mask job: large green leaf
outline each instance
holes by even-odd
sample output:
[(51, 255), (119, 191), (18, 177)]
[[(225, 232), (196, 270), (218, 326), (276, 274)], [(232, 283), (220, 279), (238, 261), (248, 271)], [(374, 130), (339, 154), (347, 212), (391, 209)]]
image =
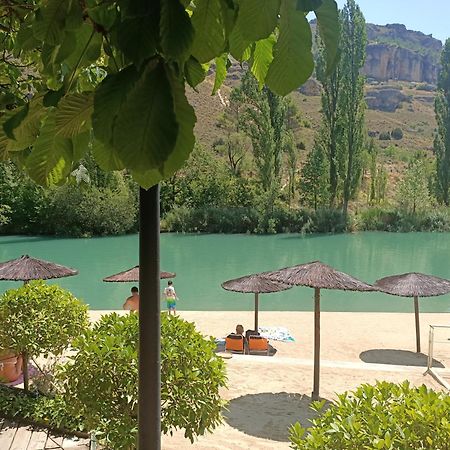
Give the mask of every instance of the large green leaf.
[(192, 56), (185, 62), (185, 74), (186, 80), (191, 87), (195, 89), (196, 86), (202, 82), (205, 78), (208, 70), (207, 65), (201, 64)]
[(8, 138), (12, 139), (16, 139), (14, 134), (14, 130), (18, 127), (27, 116), (29, 109), (29, 104), (27, 103), (22, 107), (14, 111), (13, 115), (3, 122), (3, 130)]
[(33, 144), (39, 134), (41, 125), (41, 120), (45, 113), (45, 108), (43, 108), (43, 96), (38, 95), (30, 101), (27, 115), (13, 131), (15, 139), (8, 142), (8, 151), (13, 152), (20, 151), (29, 147)]
[(134, 66), (130, 66), (125, 69), (115, 74), (111, 74), (106, 77), (97, 88), (94, 95), (94, 110), (92, 116), (92, 123), (95, 137), (104, 143), (108, 143), (112, 142), (113, 130), (113, 125), (119, 110), (128, 93), (138, 78), (138, 73)]
[(195, 33), (192, 51), (192, 55), (201, 63), (206, 63), (223, 53), (225, 49), (226, 39), (224, 18), (220, 0), (199, 0), (197, 3), (191, 19), (194, 27)]
[(215, 58), (215, 79), (213, 88), (212, 95), (214, 95), (223, 83), (226, 77), (227, 73), (228, 53), (225, 53), (219, 57)]
[(255, 41), (266, 38), (274, 31), (278, 21), (278, 15), (280, 8), (280, 0), (245, 0), (240, 2), (238, 17), (235, 27), (237, 27), (242, 35), (243, 38), (252, 42)]
[(189, 15), (179, 0), (161, 0), (160, 34), (162, 50), (166, 58), (176, 60), (185, 61), (189, 55), (194, 36), (194, 30)]
[(101, 54), (102, 39), (102, 35), (96, 32), (91, 25), (87, 23), (84, 23), (76, 32), (71, 34), (76, 40), (76, 47), (64, 61), (64, 65), (67, 66), (68, 71), (72, 72), (77, 69), (89, 66), (99, 58)]
[(296, 9), (296, 0), (282, 0), (280, 15), (280, 28), (278, 40), (274, 47), (274, 58), (269, 67), (266, 79), (266, 85), (274, 92), (280, 95), (286, 95), (296, 89), (310, 77), (314, 68), (313, 56), (311, 51), (312, 41), (312, 35), (310, 26), (303, 12)]
[(51, 111), (45, 120), (39, 136), (34, 144), (32, 151), (26, 160), (26, 165), (31, 178), (39, 184), (48, 186), (57, 184), (68, 176), (72, 167), (72, 144), (70, 140), (56, 135), (55, 131), (56, 119), (54, 111)]
[(68, 8), (71, 2), (64, 0), (49, 0), (40, 8), (36, 14), (36, 19), (33, 24), (33, 32), (35, 37), (41, 41), (47, 44), (55, 45), (60, 43), (64, 34), (64, 26)]
[(125, 20), (120, 23), (117, 36), (118, 45), (128, 60), (132, 61), (139, 65), (146, 59), (154, 55), (156, 51), (156, 47), (158, 40), (159, 27), (158, 22), (158, 16), (154, 14), (149, 16), (137, 17)]
[(93, 93), (85, 93), (83, 94), (73, 94), (65, 96), (59, 103), (56, 112), (56, 123), (55, 132), (58, 136), (70, 138), (77, 135), (83, 131), (90, 129), (91, 117), (93, 110)]
[(124, 169), (124, 165), (120, 159), (118, 153), (111, 145), (103, 143), (96, 139), (94, 139), (92, 146), (93, 155), (100, 168), (106, 171), (120, 170)]
[(275, 37), (272, 35), (267, 38), (256, 42), (252, 57), (251, 66), (251, 71), (255, 77), (258, 81), (260, 90), (264, 84), (268, 69), (273, 59), (273, 47), (275, 43)]
[(136, 170), (132, 171), (133, 179), (142, 187), (146, 189), (156, 184), (162, 180), (170, 177), (178, 170), (182, 167), (189, 156), (194, 146), (195, 141), (194, 130), (196, 119), (194, 110), (187, 100), (184, 86), (173, 74), (168, 73), (169, 80), (173, 97), (176, 119), (179, 125), (179, 129), (175, 147), (164, 164), (162, 173), (157, 170), (150, 170), (146, 171), (140, 170)]
[(339, 56), (340, 26), (338, 8), (335, 0), (323, 0), (322, 5), (315, 12), (318, 24), (320, 36), (326, 48), (327, 70), (328, 75), (333, 72)]
[(195, 141), (194, 128), (196, 121), (196, 117), (194, 109), (189, 103), (186, 97), (184, 84), (179, 81), (173, 74), (169, 74), (169, 81), (171, 86), (176, 117), (179, 127), (178, 134), (174, 150), (170, 155), (164, 166), (164, 177), (167, 178), (173, 175), (176, 170), (180, 169), (188, 158), (194, 146)]
[(72, 137), (73, 157), (73, 162), (77, 162), (85, 156), (88, 151), (91, 138), (91, 134), (90, 129), (76, 136)]
[(244, 56), (245, 51), (249, 48), (251, 42), (243, 37), (241, 30), (236, 25), (232, 31), (229, 38), (229, 49), (232, 56), (239, 61), (242, 61)]
[(149, 170), (154, 169), (161, 171), (164, 163), (174, 148), (178, 132), (178, 125), (175, 115), (171, 90), (166, 74), (162, 65), (155, 61), (150, 61), (138, 80), (130, 91), (121, 107), (114, 125), (113, 136), (113, 145), (118, 152), (120, 158), (129, 169)]
[(300, 11), (307, 12), (312, 11), (317, 9), (322, 5), (323, 1), (324, 0), (297, 0), (297, 9), (302, 10)]

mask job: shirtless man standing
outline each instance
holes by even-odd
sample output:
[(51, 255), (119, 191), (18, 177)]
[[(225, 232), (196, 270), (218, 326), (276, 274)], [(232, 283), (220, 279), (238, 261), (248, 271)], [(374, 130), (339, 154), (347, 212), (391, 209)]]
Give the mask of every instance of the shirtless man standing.
[(124, 310), (137, 311), (139, 310), (139, 303), (140, 299), (139, 292), (137, 287), (132, 287), (131, 289), (131, 293), (132, 295), (126, 299), (125, 303), (123, 304), (123, 308)]

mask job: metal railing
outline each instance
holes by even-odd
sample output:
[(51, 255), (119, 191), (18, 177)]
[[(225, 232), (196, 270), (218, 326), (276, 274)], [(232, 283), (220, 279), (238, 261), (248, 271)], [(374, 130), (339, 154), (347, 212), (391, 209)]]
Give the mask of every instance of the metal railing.
[[(435, 340), (435, 331), (441, 329), (441, 330), (445, 329), (449, 331), (448, 335), (450, 338), (450, 326), (442, 325), (430, 325), (429, 336), (429, 347), (428, 352), (427, 371), (436, 381), (442, 385), (447, 389), (450, 390), (450, 385), (438, 371), (437, 369), (433, 367), (434, 353), (434, 345), (435, 343), (450, 345), (450, 339), (448, 338), (445, 340)], [(449, 351), (450, 354), (450, 348)]]

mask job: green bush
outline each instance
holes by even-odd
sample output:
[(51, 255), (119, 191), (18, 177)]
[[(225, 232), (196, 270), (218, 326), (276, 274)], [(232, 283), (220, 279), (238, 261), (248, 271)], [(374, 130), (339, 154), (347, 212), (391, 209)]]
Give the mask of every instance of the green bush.
[[(76, 354), (70, 357), (69, 362), (60, 368), (57, 378), (61, 382), (70, 413), (84, 416), (86, 429), (98, 431), (102, 441), (109, 449), (136, 449), (138, 394), (138, 314), (131, 314), (126, 316), (106, 315), (89, 330), (84, 332), (73, 344)], [(163, 434), (171, 433), (176, 429), (184, 429), (185, 436), (192, 441), (195, 437), (213, 429), (222, 422), (221, 411), (223, 404), (218, 390), (226, 385), (224, 362), (214, 354), (215, 344), (212, 340), (205, 340), (192, 324), (175, 317), (162, 314), (161, 367), (162, 425)]]
[(129, 232), (137, 231), (137, 185), (130, 181), (130, 177), (123, 173), (119, 172), (108, 174), (100, 170), (96, 165), (89, 161), (85, 161), (91, 183), (71, 184), (45, 189), (37, 185), (33, 181), (18, 170), (14, 164), (6, 162), (0, 163), (0, 205), (7, 208), (7, 222), (0, 219), (0, 229), (2, 233), (66, 235), (79, 236), (122, 234)]
[(400, 140), (403, 139), (403, 132), (401, 128), (395, 128), (391, 133), (391, 135), (392, 139), (396, 140)]
[(318, 233), (341, 233), (346, 231), (349, 226), (349, 218), (344, 215), (340, 209), (325, 208), (319, 209), (316, 212), (312, 213), (312, 219), (309, 225), (308, 231)]
[[(339, 395), (337, 402), (311, 423), (312, 427), (304, 429), (298, 422), (290, 428), (291, 448), (299, 450), (311, 450), (315, 449), (326, 450), (400, 449), (405, 450), (421, 449), (446, 450), (450, 449), (450, 395), (428, 389), (424, 385), (418, 388), (411, 387), (407, 381), (401, 384), (378, 382), (375, 386), (364, 384), (355, 391)], [(313, 409), (320, 412), (324, 402), (313, 403)]]
[(88, 326), (87, 306), (74, 297), (70, 292), (56, 285), (48, 285), (41, 281), (32, 281), (19, 288), (6, 291), (0, 298), (0, 348), (7, 348), (19, 353), (26, 353), (31, 356), (54, 354), (55, 355), (62, 353), (69, 345), (74, 338)]
[(13, 389), (0, 385), (0, 406), (1, 416), (12, 419), (24, 419), (33, 423), (47, 426), (53, 428), (64, 429), (70, 431), (87, 431), (84, 427), (84, 419), (78, 414), (73, 415), (68, 413), (68, 406), (64, 398), (59, 395), (52, 397), (36, 394), (28, 394), (19, 389)]
[(391, 136), (390, 132), (381, 132), (379, 135), (379, 140), (391, 140)]

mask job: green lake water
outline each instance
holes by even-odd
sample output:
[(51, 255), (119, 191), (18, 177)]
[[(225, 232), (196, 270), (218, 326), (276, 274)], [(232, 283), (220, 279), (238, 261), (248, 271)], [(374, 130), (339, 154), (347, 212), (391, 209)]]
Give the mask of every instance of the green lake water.
[[(253, 308), (253, 295), (227, 292), (220, 287), (221, 282), (248, 274), (276, 269), (315, 260), (319, 260), (369, 282), (388, 275), (414, 271), (450, 278), (450, 233), (411, 233), (405, 234), (368, 232), (353, 234), (304, 236), (291, 234), (266, 236), (230, 235), (161, 234), (161, 269), (177, 273), (174, 283), (179, 299), (178, 308), (186, 310), (249, 310)], [(6, 236), (0, 237), (0, 262), (26, 254), (79, 269), (79, 275), (55, 281), (89, 304), (92, 309), (120, 309), (132, 285), (127, 283), (103, 283), (101, 278), (134, 266), (138, 260), (138, 235), (129, 236), (81, 239)], [(413, 312), (413, 300), (376, 293), (351, 293), (336, 291), (323, 291), (322, 310), (327, 311), (384, 311)], [(306, 288), (294, 288), (282, 293), (261, 296), (261, 310), (312, 310), (313, 290)], [(425, 312), (450, 312), (450, 296), (421, 299), (421, 310)], [(21, 283), (1, 281), (0, 293)], [(161, 279), (161, 290), (167, 282)]]

